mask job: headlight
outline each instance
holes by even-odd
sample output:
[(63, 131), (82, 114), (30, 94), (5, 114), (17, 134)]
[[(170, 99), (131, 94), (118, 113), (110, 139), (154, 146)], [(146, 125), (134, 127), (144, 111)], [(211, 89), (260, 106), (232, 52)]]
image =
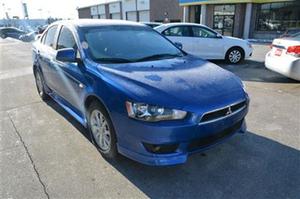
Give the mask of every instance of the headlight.
[(242, 82), (242, 87), (245, 93), (246, 92), (247, 94), (246, 87), (246, 86), (244, 82)]
[(140, 120), (152, 122), (160, 121), (165, 120), (177, 120), (185, 118), (187, 112), (179, 110), (173, 109), (168, 109), (163, 107), (145, 104), (146, 103), (134, 103), (126, 101), (126, 107), (128, 114), (129, 117)]

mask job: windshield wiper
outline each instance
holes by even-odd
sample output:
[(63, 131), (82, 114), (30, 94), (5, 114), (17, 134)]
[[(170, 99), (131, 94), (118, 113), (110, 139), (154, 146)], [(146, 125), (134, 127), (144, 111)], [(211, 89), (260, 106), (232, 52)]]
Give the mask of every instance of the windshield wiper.
[(141, 58), (137, 60), (134, 60), (138, 62), (151, 60), (155, 60), (167, 58), (180, 57), (183, 55), (179, 54), (175, 54), (166, 53), (162, 54), (156, 54), (149, 56)]
[(99, 58), (95, 59), (96, 62), (105, 63), (129, 63), (134, 61), (128, 59), (122, 58)]

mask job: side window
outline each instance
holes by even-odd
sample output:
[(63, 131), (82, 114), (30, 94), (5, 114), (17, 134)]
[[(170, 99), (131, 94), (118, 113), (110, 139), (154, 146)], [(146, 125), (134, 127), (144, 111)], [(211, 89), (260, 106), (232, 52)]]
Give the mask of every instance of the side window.
[(72, 33), (67, 27), (63, 26), (60, 32), (57, 45), (57, 49), (69, 48), (73, 48), (75, 51), (77, 48), (76, 42), (75, 40)]
[(175, 26), (177, 27), (172, 27), (164, 31), (163, 34), (166, 36), (171, 36), (184, 37), (188, 37), (192, 36), (190, 34), (190, 28), (187, 26)]
[(205, 28), (194, 26), (192, 27), (193, 37), (209, 38), (214, 38), (216, 37), (216, 33), (209, 30)]
[(55, 41), (55, 35), (57, 30), (57, 26), (53, 26), (49, 28), (45, 36), (45, 40), (44, 44), (53, 48), (56, 48), (54, 47)]

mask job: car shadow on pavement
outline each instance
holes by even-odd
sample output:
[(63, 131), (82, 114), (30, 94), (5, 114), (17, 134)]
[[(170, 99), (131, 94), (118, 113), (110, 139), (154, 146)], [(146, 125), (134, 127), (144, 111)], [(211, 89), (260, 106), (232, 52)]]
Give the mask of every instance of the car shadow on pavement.
[(58, 113), (62, 116), (78, 130), (84, 137), (90, 141), (91, 141), (90, 138), (89, 134), (85, 127), (83, 126), (68, 113), (58, 104), (53, 100), (51, 99), (46, 101), (46, 104), (49, 106)]
[[(181, 165), (162, 167), (147, 166), (136, 162), (121, 156), (115, 161), (109, 161), (110, 164), (124, 176), (142, 192), (151, 198), (215, 198), (255, 198), (259, 199), (272, 198), (299, 198), (300, 188), (300, 151), (267, 138), (252, 132), (244, 134), (238, 134), (234, 136), (226, 142), (202, 153), (191, 155), (186, 163)], [(86, 129), (51, 99), (47, 104), (64, 117), (89, 141), (90, 140)]]
[(299, 198), (300, 188), (300, 152), (297, 150), (253, 133), (249, 132), (247, 134), (235, 136), (229, 141), (201, 154), (197, 154), (190, 156), (188, 162), (182, 165), (167, 167), (154, 167), (146, 166), (124, 158), (122, 158), (117, 162), (111, 164), (145, 194), (151, 198), (250, 198)]
[(269, 83), (293, 83), (295, 84), (300, 83), (299, 81), (293, 80), (289, 78), (277, 73), (267, 69), (264, 65), (264, 62), (257, 61), (249, 59), (250, 60), (246, 60), (240, 64), (233, 65), (229, 64), (226, 64), (225, 61), (220, 60), (216, 60), (210, 61), (218, 65), (224, 69), (228, 70), (232, 72), (238, 76), (244, 81), (264, 82)]

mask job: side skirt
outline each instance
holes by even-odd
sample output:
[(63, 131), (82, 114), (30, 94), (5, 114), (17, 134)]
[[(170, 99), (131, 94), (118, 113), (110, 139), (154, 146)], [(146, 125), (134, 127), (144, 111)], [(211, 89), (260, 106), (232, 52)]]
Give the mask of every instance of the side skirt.
[(72, 110), (72, 108), (71, 108), (63, 101), (66, 101), (52, 91), (52, 92), (47, 94), (57, 103), (67, 112), (73, 117), (82, 125), (86, 128), (87, 126), (87, 122), (85, 118), (84, 118), (79, 114)]

